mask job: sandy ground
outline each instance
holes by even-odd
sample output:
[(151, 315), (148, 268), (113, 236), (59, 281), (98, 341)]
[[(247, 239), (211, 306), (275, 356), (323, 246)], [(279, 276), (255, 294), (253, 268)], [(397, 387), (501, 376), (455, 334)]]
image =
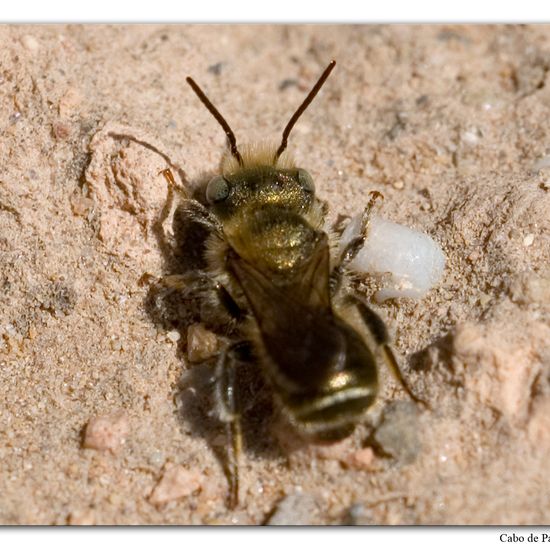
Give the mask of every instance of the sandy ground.
[[(356, 524), (550, 524), (550, 273), (549, 266), (550, 158), (550, 29), (546, 26), (100, 26), (0, 26), (0, 291), (0, 522), (6, 524), (246, 524), (279, 523)], [(225, 144), (223, 132), (184, 82), (191, 74), (206, 90), (233, 127), (239, 141), (278, 137), (286, 121), (331, 58), (339, 62), (327, 85), (294, 129), (290, 144), (299, 163), (313, 175), (319, 195), (330, 203), (330, 220), (360, 212), (371, 189), (385, 194), (380, 215), (429, 233), (443, 247), (448, 261), (443, 281), (422, 300), (394, 300), (376, 307), (390, 328), (401, 364), (415, 390), (430, 404), (430, 410), (415, 409), (391, 381), (384, 385), (379, 406), (382, 425), (372, 437), (366, 424), (345, 442), (331, 447), (293, 447), (279, 432), (265, 386), (249, 389), (242, 472), (241, 508), (231, 511), (225, 506), (227, 483), (221, 460), (225, 447), (224, 428), (212, 417), (208, 399), (211, 362), (190, 364), (187, 352), (187, 325), (198, 320), (190, 303), (162, 294), (156, 281), (174, 271), (154, 225), (167, 200), (167, 184), (159, 172), (170, 166), (178, 182), (190, 190), (216, 173)], [(163, 228), (170, 240), (172, 209)]]

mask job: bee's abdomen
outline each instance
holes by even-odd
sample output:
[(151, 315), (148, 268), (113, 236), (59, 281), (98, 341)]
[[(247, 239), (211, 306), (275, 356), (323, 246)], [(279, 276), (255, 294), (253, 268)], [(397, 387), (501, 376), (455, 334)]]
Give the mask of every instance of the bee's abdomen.
[(296, 406), (288, 406), (292, 421), (302, 432), (321, 440), (339, 439), (348, 434), (348, 428), (352, 428), (370, 407), (376, 398), (375, 387), (359, 387), (350, 392), (344, 392), (334, 393), (322, 396), (312, 397)]
[(333, 439), (337, 433), (340, 439), (349, 428), (353, 427), (375, 400), (378, 388), (378, 378), (374, 356), (359, 334), (342, 320), (327, 314), (324, 319), (312, 319), (308, 339), (301, 330), (296, 330), (296, 338), (287, 340), (292, 346), (284, 350), (276, 349), (264, 341), (273, 360), (271, 373), (291, 421), (299, 430), (318, 439)]

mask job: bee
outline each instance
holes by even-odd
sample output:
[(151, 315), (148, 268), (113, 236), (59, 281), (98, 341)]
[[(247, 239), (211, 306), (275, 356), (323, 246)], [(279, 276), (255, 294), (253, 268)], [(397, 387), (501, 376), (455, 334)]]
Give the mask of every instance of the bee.
[[(234, 322), (233, 341), (229, 341), (217, 359), (215, 382), (220, 419), (226, 424), (230, 443), (228, 455), (229, 507), (236, 507), (239, 495), (239, 456), (241, 452), (241, 414), (237, 397), (236, 371), (245, 357), (258, 363), (284, 416), (299, 434), (316, 441), (336, 441), (349, 435), (376, 399), (378, 392), (377, 356), (383, 356), (391, 371), (412, 399), (419, 401), (403, 378), (389, 344), (388, 332), (380, 317), (346, 284), (347, 266), (364, 244), (368, 230), (370, 212), (381, 194), (372, 192), (363, 214), (361, 234), (335, 253), (324, 226), (328, 205), (316, 197), (313, 179), (307, 171), (296, 166), (287, 149), (288, 138), (295, 124), (320, 90), (336, 64), (332, 60), (283, 130), (279, 146), (252, 145), (239, 147), (230, 126), (194, 80), (188, 76), (187, 81), (200, 100), (225, 131), (230, 148), (222, 163), (221, 173), (210, 180), (206, 188), (206, 205), (193, 199), (184, 199), (186, 215), (208, 231), (205, 253), (206, 271), (182, 276), (177, 284), (180, 288), (207, 287), (214, 291), (218, 304)], [(176, 185), (171, 172), (165, 169), (164, 174), (170, 185)]]

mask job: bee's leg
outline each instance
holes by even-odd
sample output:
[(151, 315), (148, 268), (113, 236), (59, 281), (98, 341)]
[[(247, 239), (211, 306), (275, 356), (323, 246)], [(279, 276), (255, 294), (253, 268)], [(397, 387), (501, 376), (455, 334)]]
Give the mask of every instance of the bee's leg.
[(160, 172), (165, 178), (168, 184), (167, 189), (167, 197), (160, 213), (152, 226), (153, 232), (157, 240), (159, 246), (165, 257), (170, 259), (169, 263), (175, 264), (176, 253), (175, 248), (165, 233), (164, 225), (173, 210), (175, 200), (177, 195), (183, 197), (179, 202), (179, 210), (180, 216), (184, 216), (188, 220), (203, 227), (203, 233), (215, 232), (220, 233), (219, 223), (210, 213), (204, 205), (193, 199), (187, 198), (187, 194), (184, 188), (176, 183), (175, 179), (170, 169), (166, 169)]
[(240, 406), (237, 393), (237, 368), (242, 361), (241, 356), (247, 353), (249, 346), (249, 342), (238, 342), (225, 348), (219, 356), (216, 368), (216, 396), (220, 420), (226, 424), (227, 430), (227, 436), (230, 443), (227, 454), (226, 469), (229, 485), (228, 506), (233, 509), (238, 505), (239, 495), (239, 459), (242, 447), (242, 434), (240, 416)]
[(329, 211), (329, 207), (328, 202), (320, 200), (318, 200), (319, 204), (320, 220), (320, 224), (323, 225), (325, 224), (327, 216)]
[(181, 186), (178, 186), (170, 169), (164, 169), (161, 173), (167, 181), (169, 190), (170, 206), (166, 212), (163, 208), (163, 213), (167, 216), (171, 207), (175, 190), (185, 196), (181, 206), (183, 207), (185, 215), (187, 216), (196, 222), (206, 226), (217, 233), (220, 233), (221, 226), (218, 221), (202, 203), (194, 199), (188, 198), (186, 191), (181, 188)]
[(207, 294), (213, 297), (217, 305), (224, 310), (233, 322), (238, 322), (243, 319), (245, 312), (235, 301), (227, 289), (219, 282), (203, 271), (196, 271), (188, 273), (168, 275), (160, 279), (158, 284), (166, 289), (166, 294), (173, 292), (179, 292), (185, 295), (192, 295), (194, 296)]
[[(111, 130), (107, 131), (107, 135), (116, 140), (126, 140), (134, 142), (152, 151), (160, 156), (170, 166), (177, 172), (179, 177), (182, 182), (187, 182), (188, 180), (186, 173), (182, 168), (171, 160), (171, 158), (158, 147), (145, 138), (139, 137), (122, 129), (117, 130)], [(171, 170), (167, 169), (162, 172), (169, 172), (171, 177), (171, 183), (175, 183)]]
[(400, 384), (411, 399), (429, 409), (429, 405), (422, 399), (415, 395), (402, 373), (398, 363), (389, 344), (389, 336), (386, 326), (381, 318), (358, 297), (351, 295), (348, 297), (357, 309), (363, 321), (368, 328), (372, 336), (376, 343), (381, 349), (385, 361), (390, 371), (394, 377)]
[(369, 193), (370, 198), (363, 212), (361, 220), (361, 228), (359, 234), (346, 245), (340, 256), (339, 266), (345, 267), (357, 254), (364, 244), (368, 233), (368, 228), (371, 214), (377, 200), (383, 199), (383, 195), (375, 190)]
[(370, 193), (370, 199), (365, 208), (361, 220), (361, 228), (359, 234), (347, 244), (341, 253), (337, 263), (332, 270), (330, 277), (331, 290), (333, 294), (338, 290), (345, 267), (352, 261), (363, 246), (367, 237), (371, 214), (377, 200), (383, 199), (383, 195), (375, 190)]
[[(151, 227), (161, 250), (165, 256), (170, 257), (173, 255), (173, 251), (169, 241), (166, 237), (163, 226), (169, 216), (174, 204), (174, 188), (170, 183), (168, 187), (166, 200), (159, 215)], [(163, 172), (170, 172), (170, 179), (164, 174), (167, 180), (172, 182), (175, 187), (175, 182), (172, 174), (169, 169)]]
[(196, 271), (194, 272), (179, 274), (171, 274), (161, 278), (158, 283), (163, 286), (168, 290), (194, 294), (198, 292), (211, 290), (211, 289), (215, 288), (215, 281), (206, 273), (202, 271)]
[(162, 174), (167, 181), (169, 189), (178, 189), (179, 187), (174, 178), (172, 171), (168, 168), (163, 170), (158, 175)]

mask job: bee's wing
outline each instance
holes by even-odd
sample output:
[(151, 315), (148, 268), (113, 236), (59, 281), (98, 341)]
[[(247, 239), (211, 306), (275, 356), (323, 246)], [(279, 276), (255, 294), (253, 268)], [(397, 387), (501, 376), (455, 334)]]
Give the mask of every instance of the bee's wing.
[(247, 299), (259, 329), (262, 343), (272, 363), (276, 364), (276, 369), (271, 372), (272, 380), (284, 392), (289, 390), (314, 394), (318, 391), (319, 385), (345, 357), (346, 345), (342, 332), (336, 324), (331, 310), (329, 286), (329, 248), (325, 234), (318, 242), (308, 261), (293, 273), (290, 280), (278, 281), (234, 253), (228, 255), (227, 268), (237, 279)]
[(330, 261), (328, 241), (326, 234), (322, 234), (308, 260), (293, 273), (292, 280), (285, 281), (281, 284), (276, 284), (271, 278), (237, 255), (231, 253), (228, 258), (228, 268), (238, 280), (257, 320), (262, 324), (263, 317), (278, 315), (283, 319), (291, 320), (303, 310), (328, 311), (331, 307), (329, 285)]

